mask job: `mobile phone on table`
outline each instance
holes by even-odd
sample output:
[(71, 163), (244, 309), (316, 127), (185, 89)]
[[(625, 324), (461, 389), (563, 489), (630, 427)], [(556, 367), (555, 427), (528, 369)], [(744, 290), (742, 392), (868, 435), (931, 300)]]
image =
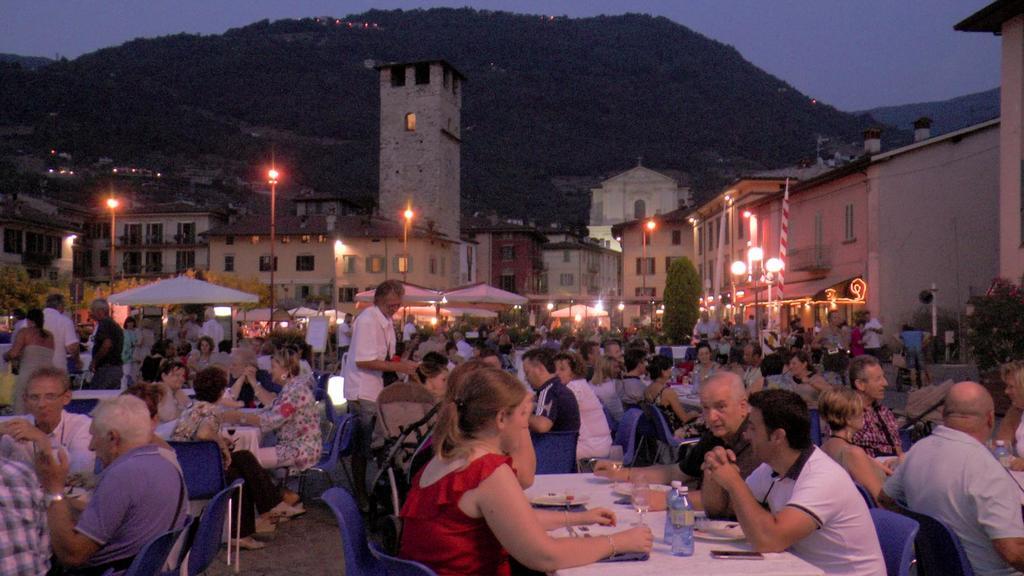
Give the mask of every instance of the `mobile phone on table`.
[(758, 552), (748, 551), (718, 550), (711, 550), (711, 558), (722, 559), (733, 559), (756, 560), (764, 560), (764, 555)]

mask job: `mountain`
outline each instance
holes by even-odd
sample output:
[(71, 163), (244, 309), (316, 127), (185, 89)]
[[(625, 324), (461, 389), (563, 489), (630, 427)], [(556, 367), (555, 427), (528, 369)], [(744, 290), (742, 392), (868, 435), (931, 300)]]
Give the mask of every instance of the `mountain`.
[(876, 108), (855, 113), (870, 116), (885, 124), (911, 130), (913, 122), (924, 115), (933, 120), (931, 133), (935, 135), (951, 132), (962, 128), (998, 117), (1000, 113), (1000, 100), (999, 87), (990, 90), (967, 95), (947, 100)]
[(24, 56), (13, 54), (0, 53), (0, 63), (11, 64), (16, 64), (26, 69), (33, 70), (47, 65), (53, 62), (51, 59), (43, 57)]
[[(322, 192), (364, 196), (376, 190), (379, 111), (376, 62), (445, 58), (468, 78), (463, 94), (463, 206), (468, 211), (485, 208), (520, 217), (579, 222), (585, 221), (590, 196), (586, 188), (565, 192), (553, 183), (607, 176), (632, 167), (640, 156), (647, 167), (685, 171), (699, 197), (742, 173), (788, 165), (814, 156), (817, 135), (842, 144), (857, 143), (872, 118), (845, 113), (808, 97), (748, 62), (735, 50), (665, 18), (634, 14), (576, 19), (460, 9), (372, 11), (342, 19), (318, 18), (259, 22), (218, 35), (179, 35), (137, 40), (34, 70), (0, 66), (0, 125), (35, 125), (34, 150), (66, 149), (77, 159), (105, 157), (173, 172), (177, 166), (215, 166), (254, 181), (273, 150), (291, 180)], [(908, 132), (888, 129), (886, 147), (909, 141)]]

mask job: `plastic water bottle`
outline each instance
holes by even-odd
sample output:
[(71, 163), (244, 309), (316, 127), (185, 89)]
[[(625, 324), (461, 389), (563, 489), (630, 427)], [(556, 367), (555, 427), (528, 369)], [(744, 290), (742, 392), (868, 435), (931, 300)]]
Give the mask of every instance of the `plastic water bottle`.
[(677, 496), (670, 501), (669, 518), (673, 527), (673, 531), (671, 543), (671, 551), (674, 556), (692, 556), (694, 552), (694, 511), (688, 499), (688, 489), (681, 486), (681, 482), (673, 481), (673, 491)]
[(994, 454), (1004, 468), (1009, 468), (1011, 463), (1012, 458), (1004, 440), (998, 440), (994, 450)]
[(668, 491), (666, 499), (666, 519), (664, 527), (664, 542), (671, 547), (673, 541), (674, 527), (672, 520), (672, 512), (675, 501), (681, 498), (679, 491), (681, 485), (681, 481), (671, 481), (672, 488)]

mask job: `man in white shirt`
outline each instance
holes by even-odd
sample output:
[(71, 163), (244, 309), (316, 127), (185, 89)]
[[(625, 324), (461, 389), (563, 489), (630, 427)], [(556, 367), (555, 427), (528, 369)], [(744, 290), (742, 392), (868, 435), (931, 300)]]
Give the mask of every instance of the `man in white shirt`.
[(79, 338), (73, 321), (64, 314), (65, 306), (63, 294), (50, 294), (46, 300), (46, 306), (43, 311), (44, 317), (44, 329), (50, 332), (54, 338), (54, 358), (53, 362), (55, 367), (65, 370), (69, 370), (69, 359), (72, 367), (80, 368), (80, 351)]
[(862, 343), (866, 353), (880, 359), (882, 343), (883, 326), (879, 319), (872, 315), (869, 321), (865, 324), (862, 339)]
[(361, 502), (366, 501), (365, 486), (366, 461), (371, 456), (370, 447), (377, 408), (377, 398), (384, 386), (384, 372), (414, 374), (418, 364), (410, 361), (391, 361), (396, 349), (396, 333), (392, 318), (402, 305), (404, 285), (396, 280), (386, 280), (375, 289), (374, 305), (360, 313), (353, 323), (351, 344), (342, 373), (344, 380), (344, 397), (348, 400), (349, 410), (359, 416), (356, 440), (358, 448), (353, 456), (353, 471), (356, 495)]
[(874, 525), (866, 504), (846, 471), (809, 441), (810, 421), (806, 404), (798, 394), (787, 390), (773, 389), (754, 393), (749, 398), (750, 411), (746, 433), (755, 458), (763, 463), (744, 481), (736, 464), (736, 455), (723, 447), (716, 447), (706, 454), (704, 465), (703, 503), (709, 515), (735, 514), (748, 541), (758, 552), (779, 552), (788, 550), (830, 575), (876, 576), (887, 572)]
[(343, 321), (336, 326), (336, 339), (340, 362), (341, 356), (347, 352), (348, 352), (350, 346), (352, 333), (352, 326), (353, 318), (352, 314), (346, 313), (344, 316)]
[(208, 336), (213, 340), (215, 349), (224, 339), (224, 329), (220, 322), (215, 318), (214, 308), (207, 308), (206, 313), (206, 319), (201, 328), (201, 336)]
[(474, 356), (473, 346), (467, 342), (464, 335), (460, 332), (455, 332), (453, 336), (458, 354), (462, 357), (463, 360), (468, 360)]
[(403, 342), (409, 342), (412, 338), (418, 331), (418, 329), (415, 324), (412, 316), (409, 316), (406, 321), (403, 327), (402, 333), (403, 337)]
[(63, 448), (67, 452), (71, 473), (92, 474), (95, 463), (95, 454), (89, 447), (92, 438), (89, 429), (92, 419), (85, 415), (69, 413), (63, 409), (71, 400), (72, 394), (66, 372), (60, 369), (46, 366), (35, 371), (25, 391), (25, 404), (33, 420), (19, 418), (0, 423), (0, 456), (31, 463), (37, 443), (47, 439), (53, 449)]
[(959, 537), (975, 574), (981, 576), (1017, 574), (1024, 571), (1024, 521), (1021, 514), (1021, 490), (1010, 474), (993, 456), (984, 443), (991, 437), (995, 417), (992, 397), (985, 388), (975, 382), (960, 382), (950, 387), (943, 409), (943, 425), (936, 428), (932, 434), (916, 443), (885, 484), (879, 499), (880, 505), (897, 510), (900, 504), (915, 512), (928, 515), (947, 524)]

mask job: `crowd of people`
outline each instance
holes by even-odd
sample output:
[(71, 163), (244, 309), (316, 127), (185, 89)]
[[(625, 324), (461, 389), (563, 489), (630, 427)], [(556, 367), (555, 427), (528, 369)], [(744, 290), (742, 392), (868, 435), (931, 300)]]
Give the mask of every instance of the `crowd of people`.
[[(896, 416), (885, 403), (888, 382), (880, 357), (881, 323), (864, 317), (851, 328), (833, 313), (822, 328), (805, 334), (798, 325), (771, 347), (751, 327), (719, 326), (705, 315), (694, 328), (694, 360), (666, 357), (645, 337), (624, 341), (604, 335), (559, 338), (540, 331), (519, 349), (504, 328), (478, 330), (474, 335), (438, 329), (425, 338), (411, 321), (397, 330), (392, 320), (402, 305), (403, 284), (389, 280), (377, 286), (373, 306), (339, 324), (337, 338), (348, 410), (357, 416), (353, 490), (361, 505), (367, 505), (367, 469), (390, 439), (417, 422), (431, 449), (417, 464), (400, 512), (404, 527), (399, 553), (442, 574), (497, 574), (545, 572), (587, 564), (622, 552), (650, 552), (654, 535), (643, 524), (595, 538), (557, 538), (549, 530), (563, 526), (618, 523), (613, 510), (555, 511), (532, 508), (525, 492), (536, 480), (535, 438), (554, 432), (577, 433), (577, 463), (612, 481), (685, 482), (693, 505), (713, 517), (735, 518), (755, 551), (788, 551), (830, 574), (871, 575), (886, 573), (867, 499), (889, 508), (926, 514), (948, 524), (959, 537), (977, 574), (1007, 574), (1024, 569), (1024, 522), (1020, 508), (1024, 492), (986, 446), (994, 437), (1024, 454), (1024, 363), (1008, 363), (1002, 374), (1012, 404), (997, 429), (992, 398), (984, 387), (968, 381), (952, 385), (943, 408), (943, 424), (904, 454)], [(316, 463), (321, 455), (320, 423), (309, 366), (301, 350), (254, 338), (233, 349), (200, 332), (194, 351), (158, 338), (130, 370), (135, 383), (120, 396), (102, 401), (90, 417), (66, 412), (71, 395), (66, 368), (78, 360), (63, 332), (48, 329), (45, 311), (32, 311), (15, 355), (32, 368), (19, 385), (20, 409), (31, 417), (0, 422), (0, 499), (26, 511), (14, 540), (19, 547), (0, 561), (36, 574), (53, 563), (75, 570), (123, 569), (142, 545), (161, 531), (181, 524), (183, 482), (169, 441), (218, 441), (227, 477), (244, 479), (250, 492), (241, 527), (247, 548), (264, 546), (255, 536), (303, 510), (298, 495), (275, 483), (273, 470), (299, 471)], [(628, 410), (658, 412), (676, 436), (694, 438), (675, 458), (626, 468), (613, 459), (612, 430)], [(130, 331), (111, 323), (104, 301), (92, 305), (97, 328), (92, 363), (97, 377), (114, 364), (113, 351), (123, 352)], [(252, 426), (278, 437), (274, 446), (237, 451), (222, 433), (224, 426)], [(97, 467), (104, 469), (88, 500), (67, 497), (67, 488), (82, 486)], [(811, 442), (812, 419), (819, 416), (825, 429), (820, 447)], [(679, 385), (697, 395), (699, 408), (682, 403)], [(1006, 462), (1012, 470), (1024, 470), (1024, 456)], [(130, 477), (138, 474), (148, 484), (144, 494)], [(651, 507), (664, 509), (666, 502), (655, 493)]]

